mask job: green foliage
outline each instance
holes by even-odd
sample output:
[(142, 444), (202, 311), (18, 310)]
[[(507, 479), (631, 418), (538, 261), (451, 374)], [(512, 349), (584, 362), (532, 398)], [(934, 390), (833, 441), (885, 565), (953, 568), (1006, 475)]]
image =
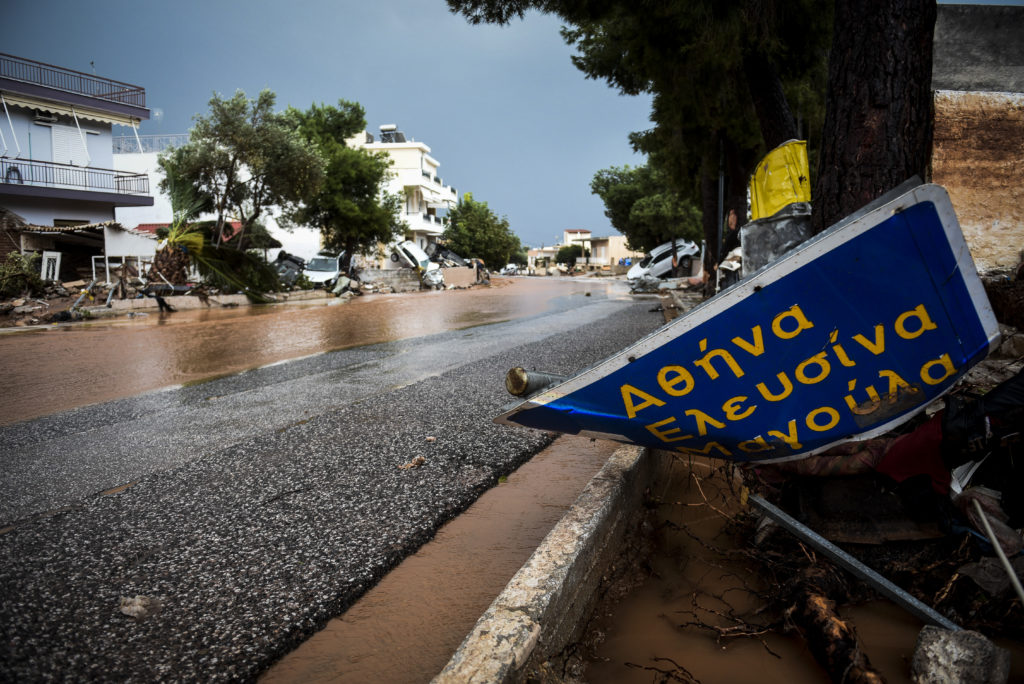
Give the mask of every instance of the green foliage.
[(449, 213), (449, 224), (443, 235), (443, 239), (447, 247), (464, 258), (481, 258), (490, 269), (501, 268), (522, 251), (520, 240), (511, 230), (507, 218), (495, 215), (486, 203), (474, 200), (471, 193), (466, 193), (455, 208)]
[(156, 256), (153, 268), (169, 274), (175, 270), (173, 262), (180, 259), (179, 253), (195, 266), (206, 283), (223, 290), (243, 292), (255, 301), (263, 302), (268, 300), (264, 293), (280, 289), (280, 282), (276, 270), (258, 255), (244, 250), (215, 245), (210, 237), (216, 226), (208, 221), (203, 224), (191, 223), (187, 218), (193, 214), (197, 204), (187, 191), (172, 192), (174, 219), (165, 236), (163, 246)]
[[(451, 11), (463, 14), (471, 23), (506, 23), (533, 10), (555, 15), (565, 23), (561, 36), (574, 49), (573, 64), (589, 78), (603, 81), (625, 95), (651, 94), (653, 128), (629, 135), (635, 150), (648, 154), (648, 164), (664, 175), (664, 191), (693, 202), (689, 208), (715, 205), (715, 178), (724, 170), (726, 208), (741, 209), (750, 172), (768, 148), (795, 136), (808, 140), (811, 160), (815, 158), (824, 116), (825, 68), (831, 32), (833, 3), (829, 0), (670, 0), (638, 3), (630, 0), (446, 0)], [(711, 214), (703, 220), (703, 228), (711, 242), (719, 220)]]
[[(323, 178), (323, 162), (313, 146), (299, 136), (288, 124), (284, 116), (273, 111), (276, 98), (271, 91), (263, 89), (255, 99), (248, 99), (241, 90), (227, 100), (216, 94), (209, 101), (210, 111), (206, 116), (197, 116), (187, 144), (160, 155), (159, 162), (166, 175), (159, 188), (173, 196), (173, 192), (188, 192), (198, 200), (197, 211), (189, 213), (191, 219), (199, 210), (217, 213), (217, 227), (222, 227), (229, 214), (241, 221), (243, 233), (254, 225), (269, 206), (290, 207), (316, 192)], [(215, 243), (219, 244), (221, 231), (217, 229)]]
[(385, 153), (374, 153), (346, 146), (345, 140), (365, 129), (364, 111), (359, 104), (340, 100), (337, 106), (315, 105), (305, 112), (291, 108), (285, 113), (290, 127), (308, 143), (314, 146), (325, 161), (325, 176), (319, 191), (298, 204), (286, 217), (289, 222), (317, 227), (322, 233), (324, 248), (351, 253), (367, 253), (379, 243), (388, 243), (407, 226), (397, 218), (402, 201), (399, 196), (384, 192), (383, 188), (390, 176), (390, 157)]
[(661, 172), (649, 166), (634, 167), (626, 166), (601, 170), (596, 173), (591, 183), (592, 192), (600, 196), (605, 204), (605, 213), (614, 227), (626, 237), (631, 248), (640, 251), (648, 251), (654, 247), (676, 238), (685, 238), (697, 242), (701, 241), (701, 212), (688, 200), (680, 199), (679, 195), (672, 191)]
[(30, 294), (42, 292), (44, 285), (39, 274), (39, 263), (40, 255), (36, 253), (22, 254), (16, 251), (8, 254), (6, 261), (0, 263), (0, 297), (9, 298), (24, 294)]
[(584, 250), (582, 245), (576, 244), (561, 246), (555, 255), (555, 262), (572, 266), (576, 263), (576, 259), (584, 255)]

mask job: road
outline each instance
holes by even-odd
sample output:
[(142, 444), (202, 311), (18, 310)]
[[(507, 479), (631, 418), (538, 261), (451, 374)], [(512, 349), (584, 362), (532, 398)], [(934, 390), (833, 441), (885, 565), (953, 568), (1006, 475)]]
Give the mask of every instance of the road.
[[(0, 485), (0, 520), (12, 523), (0, 533), (0, 628), (0, 679), (250, 680), (348, 606), (487, 489), (551, 440), (548, 434), (494, 425), (491, 420), (508, 401), (501, 381), (505, 370), (518, 364), (568, 375), (613, 354), (661, 324), (661, 314), (650, 312), (652, 300), (635, 300), (603, 288), (554, 300), (546, 312), (516, 320), (315, 355), (205, 382), (89, 406), (0, 428), (4, 471)], [(137, 596), (151, 600), (151, 615), (139, 620), (121, 614), (121, 598)], [(400, 468), (419, 456), (425, 460), (420, 467)]]

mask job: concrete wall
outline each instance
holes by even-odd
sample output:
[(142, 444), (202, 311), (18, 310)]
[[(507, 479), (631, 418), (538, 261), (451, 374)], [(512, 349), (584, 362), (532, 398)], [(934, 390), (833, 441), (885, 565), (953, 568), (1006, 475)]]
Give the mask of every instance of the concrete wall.
[(148, 175), (150, 192), (154, 200), (153, 206), (131, 207), (115, 207), (116, 220), (126, 227), (133, 228), (142, 223), (170, 223), (174, 217), (169, 196), (159, 191), (159, 185), (164, 176), (157, 161), (158, 153), (127, 153), (113, 155), (113, 169), (134, 173), (143, 173)]
[(394, 292), (401, 292), (416, 291), (421, 289), (420, 277), (417, 271), (407, 268), (390, 270), (370, 269), (360, 272), (360, 280), (378, 285), (390, 287)]
[(21, 217), (29, 224), (52, 226), (56, 220), (62, 219), (97, 223), (114, 219), (114, 208), (108, 203), (102, 203), (55, 199), (33, 198), (5, 195), (2, 199), (2, 206)]
[(468, 287), (476, 283), (476, 269), (468, 267), (443, 268), (444, 280), (446, 286), (452, 285), (456, 287)]

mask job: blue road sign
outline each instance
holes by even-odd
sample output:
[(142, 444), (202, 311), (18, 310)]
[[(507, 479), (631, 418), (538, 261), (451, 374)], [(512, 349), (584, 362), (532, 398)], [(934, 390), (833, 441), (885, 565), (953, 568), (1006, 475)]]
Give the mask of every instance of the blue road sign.
[(946, 192), (937, 185), (921, 185), (859, 218), (834, 227), (613, 357), (516, 406), (496, 419), (499, 423), (610, 439), (633, 444), (742, 461), (784, 460), (806, 456), (846, 440), (870, 438), (900, 425), (951, 388), (962, 375), (999, 343), (998, 327)]

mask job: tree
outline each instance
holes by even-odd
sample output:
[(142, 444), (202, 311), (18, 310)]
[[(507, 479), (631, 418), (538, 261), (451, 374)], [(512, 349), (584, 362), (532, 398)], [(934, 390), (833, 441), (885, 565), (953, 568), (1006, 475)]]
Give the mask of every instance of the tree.
[(684, 238), (699, 242), (701, 235), (701, 212), (688, 200), (681, 199), (664, 180), (663, 175), (660, 171), (649, 166), (634, 167), (626, 166), (601, 170), (596, 173), (591, 183), (592, 192), (600, 196), (605, 204), (605, 214), (617, 230), (625, 236), (631, 248), (640, 251), (649, 251), (656, 246), (677, 238)]
[(520, 240), (511, 230), (507, 218), (498, 216), (488, 207), (487, 203), (475, 200), (471, 193), (466, 193), (455, 208), (449, 214), (449, 223), (443, 235), (444, 244), (454, 252), (466, 258), (480, 258), (491, 268), (501, 267), (510, 262), (521, 250)]
[(555, 263), (566, 264), (571, 266), (576, 263), (577, 258), (583, 257), (585, 251), (582, 245), (578, 244), (564, 245), (560, 247), (556, 254), (555, 259)]
[(933, 120), (931, 84), (933, 31), (937, 10), (935, 0), (871, 0), (867, 3), (836, 0), (835, 29), (829, 68), (825, 129), (819, 171), (813, 193), (812, 228), (818, 233), (916, 174), (926, 180), (931, 150)]
[[(820, 122), (815, 94), (823, 89), (822, 69), (828, 38), (831, 3), (826, 0), (679, 0), (638, 4), (622, 0), (447, 0), (449, 8), (466, 16), (471, 23), (506, 23), (531, 8), (556, 15), (571, 26), (563, 30), (563, 38), (578, 51), (572, 61), (589, 78), (602, 79), (624, 94), (652, 93), (652, 130), (630, 136), (635, 148), (649, 154), (649, 163), (665, 172), (670, 191), (700, 204), (710, 260), (717, 260), (717, 235), (720, 222), (717, 187), (719, 169), (725, 170), (726, 182), (723, 214), (730, 208), (745, 216), (745, 187), (751, 169), (766, 149), (799, 135), (816, 139), (812, 130), (808, 136), (796, 125)], [(787, 93), (800, 94), (798, 115), (795, 119)]]
[(188, 186), (203, 208), (216, 214), (216, 244), (220, 243), (224, 223), (231, 214), (242, 223), (242, 234), (258, 221), (262, 213), (270, 206), (289, 207), (316, 191), (323, 177), (323, 162), (313, 147), (287, 126), (283, 116), (274, 112), (275, 96), (270, 90), (264, 90), (252, 101), (241, 90), (226, 100), (216, 93), (209, 102), (210, 112), (205, 116), (197, 116), (187, 144), (160, 155), (159, 162), (166, 174), (159, 187), (166, 193), (171, 182)]
[(325, 162), (325, 176), (318, 192), (297, 205), (288, 215), (288, 221), (318, 227), (326, 248), (351, 255), (368, 252), (379, 243), (388, 243), (407, 226), (398, 219), (402, 198), (383, 190), (390, 175), (390, 159), (387, 154), (348, 147), (345, 141), (363, 130), (366, 126), (364, 109), (357, 103), (340, 100), (337, 106), (313, 105), (305, 112), (291, 108), (285, 113), (289, 124), (307, 142), (314, 145)]
[(717, 143), (719, 160), (729, 154), (730, 146), (746, 149), (728, 115), (732, 105), (741, 119), (748, 115), (741, 91), (747, 90), (765, 146), (770, 148), (791, 134), (790, 97), (802, 103), (816, 88), (829, 35), (832, 41), (827, 74), (827, 111), (819, 138), (823, 141), (814, 193), (812, 225), (818, 232), (915, 174), (926, 176), (932, 128), (930, 78), (936, 0), (869, 0), (868, 4), (844, 0), (680, 0), (639, 5), (620, 0), (447, 0), (450, 10), (464, 14), (472, 22), (506, 23), (532, 9), (555, 14), (573, 26), (565, 36), (580, 52), (573, 60), (591, 78), (603, 78), (624, 93), (652, 92), (654, 130), (633, 137), (635, 146), (652, 154), (652, 162), (671, 172), (693, 172), (693, 151), (700, 148), (691, 133), (701, 131), (706, 142), (700, 164), (700, 189), (706, 235), (715, 225), (712, 164)]
[(278, 289), (279, 282), (276, 270), (255, 254), (239, 249), (232, 249), (212, 243), (209, 228), (205, 229), (192, 221), (204, 203), (195, 198), (192, 189), (176, 177), (168, 176), (166, 190), (171, 200), (173, 215), (172, 224), (164, 235), (147, 276), (155, 284), (186, 285), (190, 266), (194, 266), (207, 283), (215, 287), (243, 292), (256, 301), (266, 301), (263, 293)]

